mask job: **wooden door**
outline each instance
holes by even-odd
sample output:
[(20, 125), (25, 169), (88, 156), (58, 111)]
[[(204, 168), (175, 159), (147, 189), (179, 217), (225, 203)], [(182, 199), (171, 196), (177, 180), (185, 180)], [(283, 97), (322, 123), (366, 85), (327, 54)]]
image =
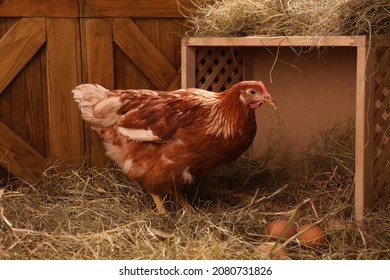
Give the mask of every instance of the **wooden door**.
[(70, 106), (71, 98), (69, 91), (74, 85), (81, 82), (80, 67), (80, 53), (74, 42), (79, 42), (78, 21), (74, 19), (16, 18), (2, 18), (0, 24), (1, 36), (0, 47), (0, 164), (3, 169), (2, 175), (5, 170), (13, 175), (29, 181), (37, 179), (48, 166), (50, 162), (79, 158), (83, 151), (83, 134), (82, 123), (79, 119), (77, 109)]
[[(79, 165), (86, 162), (88, 166), (101, 166), (107, 163), (100, 140), (81, 119), (75, 102), (72, 97), (71, 90), (80, 83), (98, 83), (108, 88), (149, 88), (165, 90), (180, 88), (180, 38), (185, 28), (176, 0), (155, 0), (151, 1), (121, 0), (116, 1), (100, 0), (63, 0), (59, 6), (57, 1), (21, 0), (0, 2), (0, 184), (12, 175), (28, 181), (35, 181), (51, 165), (67, 167), (69, 163)], [(190, 1), (180, 1), (184, 6)]]

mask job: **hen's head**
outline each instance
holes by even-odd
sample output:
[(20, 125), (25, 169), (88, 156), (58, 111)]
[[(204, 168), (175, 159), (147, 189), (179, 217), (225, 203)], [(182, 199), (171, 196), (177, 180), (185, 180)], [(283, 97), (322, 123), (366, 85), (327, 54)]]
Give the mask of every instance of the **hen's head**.
[(268, 103), (276, 109), (276, 105), (274, 99), (270, 95), (262, 82), (258, 81), (244, 81), (234, 85), (231, 89), (239, 92), (240, 96), (239, 97), (240, 101), (245, 105), (249, 106), (250, 108), (255, 109), (259, 107), (264, 103)]

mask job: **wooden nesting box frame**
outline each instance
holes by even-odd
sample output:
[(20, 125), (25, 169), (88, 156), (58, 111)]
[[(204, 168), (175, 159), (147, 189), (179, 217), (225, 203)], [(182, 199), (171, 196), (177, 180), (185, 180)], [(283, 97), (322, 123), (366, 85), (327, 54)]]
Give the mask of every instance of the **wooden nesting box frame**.
[(390, 59), (390, 37), (385, 37), (370, 39), (365, 36), (329, 36), (317, 37), (296, 36), (292, 37), (250, 37), (228, 38), (182, 38), (182, 88), (197, 87), (217, 91), (223, 90), (241, 80), (251, 78), (249, 73), (245, 73), (245, 63), (250, 63), (251, 59), (246, 59), (247, 54), (233, 51), (235, 47), (349, 47), (356, 49), (356, 122), (355, 173), (355, 216), (357, 220), (362, 220), (364, 216), (364, 209), (371, 207), (376, 203), (386, 201), (390, 196)]

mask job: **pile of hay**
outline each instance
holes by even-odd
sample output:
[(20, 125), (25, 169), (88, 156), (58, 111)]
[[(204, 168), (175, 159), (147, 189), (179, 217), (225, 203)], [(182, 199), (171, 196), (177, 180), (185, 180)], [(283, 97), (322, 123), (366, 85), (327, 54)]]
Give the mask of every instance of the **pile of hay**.
[(205, 1), (193, 1), (193, 8), (185, 13), (190, 27), (189, 36), (207, 37), (264, 36), (313, 36), (336, 35), (353, 35), (390, 34), (390, 2), (386, 0), (281, 0), (221, 0)]
[(168, 200), (167, 205), (171, 214), (167, 216), (157, 216), (152, 199), (142, 186), (125, 178), (117, 168), (110, 166), (99, 169), (70, 168), (64, 172), (48, 170), (41, 181), (33, 185), (17, 181), (0, 190), (0, 259), (264, 259), (269, 257), (259, 253), (256, 249), (260, 244), (272, 240), (264, 231), (266, 223), (278, 219), (288, 219), (296, 226), (309, 222), (320, 224), (327, 234), (327, 243), (318, 248), (305, 247), (296, 240), (282, 240), (289, 252), (288, 259), (390, 259), (390, 210), (386, 208), (380, 212), (368, 212), (364, 226), (358, 224), (353, 218), (354, 198), (354, 132), (353, 120), (334, 126), (331, 130), (324, 132), (311, 148), (295, 160), (284, 165), (271, 167), (269, 163), (270, 155), (256, 161), (244, 158), (228, 166), (222, 167), (200, 180), (198, 187), (188, 193), (194, 206), (199, 209), (197, 213), (191, 214), (179, 209)]

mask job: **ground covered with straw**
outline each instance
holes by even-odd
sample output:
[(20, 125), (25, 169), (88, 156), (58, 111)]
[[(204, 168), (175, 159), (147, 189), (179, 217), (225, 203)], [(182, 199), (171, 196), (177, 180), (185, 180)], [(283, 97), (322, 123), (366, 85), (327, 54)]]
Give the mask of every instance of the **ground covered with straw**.
[(193, 214), (178, 208), (170, 200), (166, 201), (170, 214), (165, 216), (157, 215), (152, 199), (139, 183), (128, 181), (114, 165), (99, 169), (75, 167), (60, 172), (53, 167), (46, 172), (40, 182), (31, 185), (16, 180), (0, 190), (0, 259), (247, 259), (266, 259), (270, 256), (259, 253), (257, 247), (264, 242), (275, 241), (264, 232), (266, 224), (277, 219), (288, 219), (296, 226), (306, 223), (318, 223), (325, 231), (328, 240), (321, 247), (306, 247), (294, 238), (287, 240), (275, 240), (288, 249), (288, 259), (390, 259), (390, 209), (385, 205), (379, 210), (367, 212), (364, 226), (354, 221), (354, 131), (353, 120), (336, 125), (319, 136), (315, 144), (300, 156), (282, 166), (273, 165), (269, 154), (257, 160), (242, 159), (230, 165), (221, 167), (198, 181), (192, 190), (186, 193), (198, 211)]
[(189, 10), (182, 9), (189, 25), (188, 35), (192, 36), (207, 37), (219, 36), (223, 37), (246, 36), (314, 36), (337, 35), (390, 35), (390, 2), (386, 0), (239, 0), (204, 0), (202, 1), (193, 1), (193, 7)]

